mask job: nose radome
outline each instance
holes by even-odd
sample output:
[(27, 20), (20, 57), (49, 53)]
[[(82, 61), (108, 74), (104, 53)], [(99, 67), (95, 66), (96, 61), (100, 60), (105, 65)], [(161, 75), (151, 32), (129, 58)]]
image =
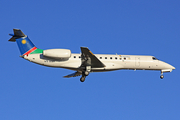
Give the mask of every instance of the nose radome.
[(174, 70), (175, 68), (175, 67), (165, 62), (161, 61), (161, 63), (162, 67), (166, 69), (170, 69)]
[(175, 67), (167, 63), (169, 68), (173, 70), (175, 69)]
[(173, 65), (172, 67), (173, 71), (175, 68)]

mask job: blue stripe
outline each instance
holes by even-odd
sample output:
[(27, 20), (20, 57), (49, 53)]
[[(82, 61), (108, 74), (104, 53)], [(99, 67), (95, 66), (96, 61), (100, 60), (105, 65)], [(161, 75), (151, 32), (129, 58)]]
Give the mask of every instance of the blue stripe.
[(16, 39), (16, 41), (18, 45), (19, 49), (21, 53), (21, 55), (22, 55), (28, 51), (35, 46), (30, 40), (28, 37), (23, 37), (25, 38), (20, 38)]

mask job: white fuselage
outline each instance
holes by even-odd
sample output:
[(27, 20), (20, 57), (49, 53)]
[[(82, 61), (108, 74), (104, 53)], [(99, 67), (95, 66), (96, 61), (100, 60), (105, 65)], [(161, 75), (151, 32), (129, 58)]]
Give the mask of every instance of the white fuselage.
[[(106, 67), (96, 68), (91, 68), (91, 72), (99, 72), (117, 70), (123, 69), (144, 70), (160, 70), (164, 72), (170, 72), (175, 68), (169, 64), (159, 60), (152, 56), (147, 56), (129, 55), (117, 55), (99, 54), (95, 54), (95, 55), (105, 66)], [(68, 59), (56, 59), (45, 57), (41, 54), (29, 54), (28, 56), (24, 56), (24, 60), (25, 59), (38, 64), (51, 67), (55, 67), (64, 68), (72, 70), (78, 71), (80, 66), (81, 66), (81, 54), (71, 54), (71, 57)]]
[(166, 72), (170, 72), (175, 68), (169, 64), (159, 60), (152, 56), (127, 55), (120, 55), (98, 54), (94, 54), (86, 47), (80, 47), (81, 51), (81, 54), (72, 54), (70, 49), (49, 49), (45, 50), (41, 49), (38, 49), (24, 33), (19, 29), (13, 29), (14, 33), (15, 34), (9, 34), (13, 37), (8, 40), (12, 42), (17, 42), (17, 44), (21, 53), (21, 57), (32, 62), (45, 66), (51, 67), (55, 67), (68, 69), (76, 71), (77, 72), (64, 76), (66, 78), (79, 76), (81, 75), (80, 81), (84, 83), (86, 76), (88, 76), (90, 72), (100, 72), (118, 70), (122, 69), (143, 70), (157, 70), (161, 71), (161, 75), (160, 78), (162, 79), (164, 78), (163, 73)]

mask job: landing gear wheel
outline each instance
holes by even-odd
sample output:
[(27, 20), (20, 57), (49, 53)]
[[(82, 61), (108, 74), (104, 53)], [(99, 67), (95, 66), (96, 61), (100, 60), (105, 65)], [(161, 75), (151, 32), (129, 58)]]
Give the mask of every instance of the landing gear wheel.
[(159, 77), (162, 79), (165, 77), (162, 75)]
[(84, 82), (85, 81), (85, 77), (83, 75), (80, 79), (81, 82)]
[(90, 74), (88, 73), (90, 72), (86, 71), (84, 72), (85, 76), (88, 76)]

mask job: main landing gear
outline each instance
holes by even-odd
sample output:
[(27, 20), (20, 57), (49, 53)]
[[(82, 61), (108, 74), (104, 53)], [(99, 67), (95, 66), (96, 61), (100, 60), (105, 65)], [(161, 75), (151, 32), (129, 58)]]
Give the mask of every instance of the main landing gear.
[(80, 79), (81, 82), (84, 82), (86, 77), (87, 76), (88, 76), (91, 70), (91, 66), (86, 66), (86, 70), (84, 71), (82, 71), (82, 77)]
[(86, 76), (81, 75), (83, 76), (80, 78), (81, 83), (82, 82), (84, 82), (86, 77)]
[(87, 75), (88, 77), (89, 73), (88, 71), (83, 72), (85, 71), (82, 72), (82, 77), (80, 79), (81, 82), (84, 82), (86, 77)]

